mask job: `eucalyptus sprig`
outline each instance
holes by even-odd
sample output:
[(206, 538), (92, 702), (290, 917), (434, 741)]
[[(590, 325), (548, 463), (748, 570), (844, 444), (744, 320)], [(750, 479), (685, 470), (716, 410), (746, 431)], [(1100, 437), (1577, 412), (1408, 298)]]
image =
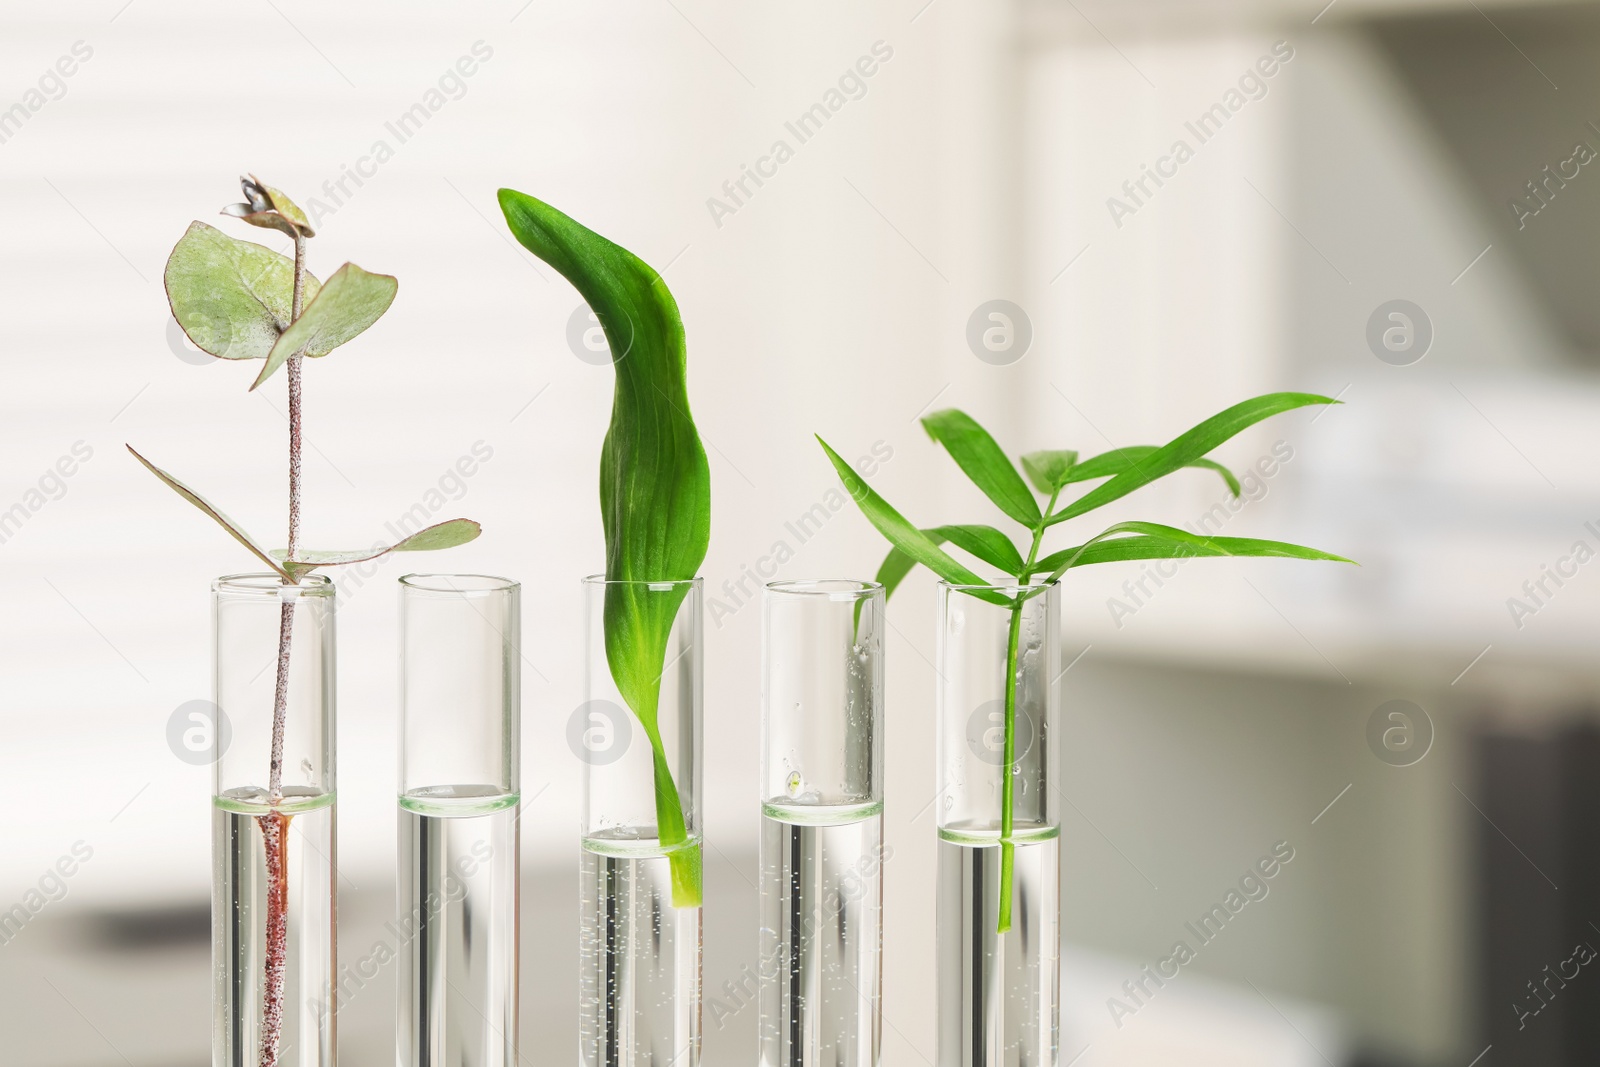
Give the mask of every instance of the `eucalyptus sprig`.
[[(955, 585), (979, 588), (962, 591), (1010, 610), (1007, 650), (1000, 840), (1002, 861), (997, 930), (1005, 933), (1011, 926), (1013, 864), (1013, 785), (1018, 646), (1023, 605), (1075, 567), (1118, 561), (1213, 556), (1247, 556), (1354, 562), (1341, 556), (1291, 543), (1238, 537), (1208, 537), (1163, 524), (1135, 521), (1115, 523), (1076, 545), (1040, 556), (1047, 529), (1086, 514), (1187, 466), (1218, 472), (1236, 498), (1242, 489), (1232, 472), (1206, 455), (1244, 429), (1268, 417), (1304, 406), (1339, 403), (1320, 395), (1288, 392), (1259, 396), (1214, 415), (1162, 446), (1129, 446), (1084, 459), (1071, 450), (1038, 451), (1019, 457), (1027, 482), (988, 432), (963, 411), (947, 408), (920, 420), (931, 437), (945, 448), (967, 477), (1009, 518), (1026, 528), (1026, 553), (997, 528), (979, 523), (918, 528), (889, 505), (827, 442), (817, 439), (861, 510), (892, 546), (876, 577), (889, 596), (918, 563)], [(945, 543), (1000, 571), (1021, 590), (1013, 594), (996, 587), (942, 549)], [(1071, 484), (1092, 481), (1102, 483), (1059, 508), (1062, 492)]]
[[(255, 390), (281, 367), (288, 367), (289, 435), (287, 548), (270, 550), (193, 489), (127, 446), (141, 464), (222, 528), (291, 587), (316, 568), (365, 561), (392, 552), (449, 548), (475, 539), (482, 528), (467, 518), (432, 525), (386, 547), (362, 550), (305, 550), (300, 547), (302, 450), (302, 358), (321, 357), (365, 332), (390, 308), (397, 290), (397, 279), (345, 263), (322, 284), (306, 268), (306, 241), (315, 234), (303, 211), (283, 193), (251, 176), (240, 179), (245, 203), (224, 207), (222, 214), (282, 233), (293, 241), (293, 259), (261, 245), (237, 240), (204, 223), (195, 221), (173, 249), (163, 276), (173, 316), (195, 346), (219, 359), (263, 361), (250, 389)], [(276, 1067), (279, 1054), (287, 939), (285, 842), (288, 818), (279, 810), (283, 799), (282, 771), (294, 600), (286, 595), (281, 601), (268, 787), (269, 813), (260, 816), (269, 885), (260, 1067)]]
[(366, 331), (390, 308), (399, 286), (396, 279), (345, 262), (323, 284), (305, 266), (306, 240), (315, 235), (303, 211), (285, 194), (251, 176), (240, 179), (246, 203), (224, 207), (222, 214), (283, 233), (295, 243), (293, 259), (261, 245), (239, 240), (196, 220), (173, 249), (164, 272), (164, 283), (173, 316), (195, 346), (217, 358), (263, 362), (249, 388), (252, 392), (287, 363), (290, 400), (290, 436), (288, 548), (268, 550), (205, 497), (128, 446), (130, 452), (155, 475), (218, 524), (289, 585), (318, 568), (368, 560), (391, 552), (450, 548), (476, 538), (482, 528), (470, 519), (455, 519), (430, 526), (394, 544), (377, 549), (303, 550), (299, 546), (300, 523), (302, 358), (321, 358)]

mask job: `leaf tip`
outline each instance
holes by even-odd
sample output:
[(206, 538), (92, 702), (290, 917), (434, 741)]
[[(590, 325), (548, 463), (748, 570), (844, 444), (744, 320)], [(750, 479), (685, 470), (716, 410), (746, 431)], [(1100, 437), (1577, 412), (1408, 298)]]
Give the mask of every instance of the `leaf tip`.
[(509, 220), (514, 210), (525, 207), (527, 201), (533, 199), (526, 194), (509, 187), (501, 187), (496, 194), (497, 202), (503, 214)]

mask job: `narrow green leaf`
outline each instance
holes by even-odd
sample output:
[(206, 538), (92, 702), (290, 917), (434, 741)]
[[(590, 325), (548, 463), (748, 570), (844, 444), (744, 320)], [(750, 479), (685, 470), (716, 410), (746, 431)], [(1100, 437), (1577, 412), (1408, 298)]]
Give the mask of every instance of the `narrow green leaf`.
[(426, 551), (447, 549), (470, 542), (481, 534), (481, 525), (474, 520), (454, 519), (427, 527), (392, 545), (377, 548), (348, 550), (301, 550), (296, 560), (288, 561), (286, 549), (272, 549), (271, 555), (297, 576), (316, 568), (368, 561), (395, 552)]
[[(238, 240), (204, 223), (194, 221), (172, 251), (164, 271), (164, 283), (172, 313), (191, 341), (208, 354), (227, 359), (266, 359), (292, 319), (293, 260), (260, 245)], [(315, 296), (320, 284), (307, 272), (305, 283), (307, 300)]]
[[(1066, 480), (1067, 483), (1091, 480), (1118, 475), (1133, 468), (1157, 450), (1158, 446), (1140, 445), (1121, 448), (1093, 457), (1079, 465)], [(1228, 467), (1209, 459), (1197, 459), (1185, 464), (1185, 467), (1213, 470), (1221, 475), (1231, 494), (1237, 497), (1241, 491), (1240, 482)]]
[[(915, 563), (921, 563), (951, 584), (979, 586), (991, 584), (967, 568), (938, 547), (939, 542), (910, 523), (872, 489), (859, 474), (818, 435), (818, 441), (844, 483), (847, 490), (865, 516), (894, 547)], [(1005, 598), (997, 595), (981, 597), (998, 603), (1008, 602)]]
[(1227, 466), (1212, 460), (1203, 458), (1186, 463), (1185, 467), (1213, 470), (1222, 477), (1232, 496), (1238, 497), (1242, 491), (1242, 487), (1236, 475)]
[(1048, 450), (1029, 453), (1021, 457), (1021, 466), (1036, 490), (1044, 495), (1053, 493), (1070, 480), (1069, 476), (1078, 459), (1078, 452), (1068, 450)]
[(1029, 575), (1049, 572), (1051, 581), (1059, 578), (1069, 569), (1099, 563), (1144, 559), (1214, 556), (1272, 557), (1353, 563), (1350, 559), (1310, 547), (1279, 541), (1234, 537), (1208, 537), (1161, 524), (1134, 521), (1116, 524), (1081, 545), (1059, 551), (1036, 562)]
[(175, 477), (157, 467), (130, 446), (128, 450), (140, 463), (181, 496), (215, 521), (235, 539), (275, 572), (289, 582), (297, 582), (298, 576), (283, 566), (264, 548), (237, 524), (199, 494)]
[(1245, 401), (1205, 420), (1167, 444), (1159, 447), (1063, 509), (1048, 517), (1047, 526), (1096, 509), (1197, 460), (1244, 429), (1270, 416), (1309, 405), (1338, 403), (1335, 399), (1313, 394), (1284, 392), (1264, 395)]
[[(934, 546), (950, 542), (1002, 571), (1008, 578), (1020, 574), (1026, 563), (1018, 550), (1001, 531), (986, 525), (949, 525), (921, 530)], [(898, 548), (892, 548), (879, 570), (875, 580), (884, 586), (886, 600), (918, 562)]]
[(1014, 466), (989, 433), (968, 415), (958, 409), (945, 409), (923, 417), (921, 423), (932, 438), (942, 444), (972, 482), (1009, 517), (1031, 528), (1037, 524), (1041, 516), (1038, 504)]
[(986, 525), (944, 525), (925, 532), (935, 535), (962, 549), (984, 562), (999, 569), (1008, 579), (1022, 573), (1025, 562), (1019, 550), (1001, 531)]
[(1161, 538), (1130, 536), (1079, 545), (1057, 551), (1037, 560), (1030, 570), (1030, 576), (1055, 572), (1060, 567), (1074, 569), (1092, 564), (1138, 560), (1230, 555), (1221, 544), (1203, 549)]
[[(613, 353), (616, 379), (612, 417), (602, 450), (600, 484), (608, 579), (604, 615), (608, 664), (618, 688), (641, 724), (653, 748), (658, 840), (666, 847), (682, 845), (688, 840), (682, 807), (657, 727), (659, 692), (671, 627), (689, 587), (682, 585), (653, 589), (642, 583), (682, 582), (695, 577), (708, 548), (710, 525), (710, 477), (705, 452), (691, 416), (687, 392), (685, 335), (676, 302), (658, 273), (633, 254), (529, 195), (501, 188), (498, 200), (512, 233), (521, 244), (568, 279), (596, 313)], [(670, 851), (674, 906), (697, 906), (701, 900), (701, 866), (698, 846)]]
[(323, 356), (362, 333), (387, 311), (394, 300), (398, 284), (393, 276), (370, 273), (352, 263), (346, 263), (331, 276), (314, 299), (304, 306), (301, 317), (286, 328), (272, 348), (265, 364), (251, 388), (256, 389), (292, 356), (298, 353), (311, 357)]

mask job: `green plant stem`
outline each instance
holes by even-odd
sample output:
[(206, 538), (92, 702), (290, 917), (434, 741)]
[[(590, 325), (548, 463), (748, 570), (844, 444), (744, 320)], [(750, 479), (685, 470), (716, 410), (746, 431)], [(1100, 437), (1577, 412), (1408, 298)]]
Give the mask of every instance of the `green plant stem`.
[(1014, 820), (1013, 787), (1015, 750), (1015, 717), (1017, 694), (1017, 661), (1023, 597), (1019, 594), (1011, 609), (1008, 637), (1006, 664), (1005, 716), (1000, 838), (1001, 862), (997, 929), (999, 933), (1006, 933), (1011, 926), (1014, 843), (1012, 839)]
[(699, 907), (703, 902), (701, 879), (701, 859), (699, 845), (690, 841), (680, 795), (672, 777), (658, 729), (651, 726), (644, 729), (653, 749), (653, 779), (656, 803), (658, 844), (667, 854), (672, 881), (672, 903), (674, 907)]
[[(1018, 691), (1019, 642), (1023, 605), (1030, 596), (1020, 590), (1011, 608), (1005, 669), (1004, 734), (1000, 837), (1001, 859), (997, 933), (1005, 933), (1011, 928), (1014, 858), (1014, 840), (1015, 719)], [(1061, 490), (1057, 488), (1052, 494), (1038, 524), (1034, 527), (1030, 550), (1022, 571), (1017, 577), (1019, 585), (1025, 585), (1038, 555), (1046, 527)]]

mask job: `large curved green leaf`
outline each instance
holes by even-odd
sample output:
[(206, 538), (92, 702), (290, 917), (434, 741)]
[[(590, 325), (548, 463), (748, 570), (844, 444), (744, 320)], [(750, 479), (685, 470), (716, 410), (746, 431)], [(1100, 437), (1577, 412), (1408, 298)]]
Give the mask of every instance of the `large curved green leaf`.
[(700, 848), (681, 847), (688, 839), (680, 798), (667, 763), (657, 723), (660, 686), (671, 627), (689, 587), (682, 584), (653, 589), (644, 583), (680, 583), (695, 577), (709, 547), (710, 479), (706, 455), (690, 414), (687, 391), (685, 336), (676, 302), (658, 273), (633, 254), (532, 196), (501, 188), (498, 200), (512, 233), (521, 244), (568, 279), (594, 311), (612, 348), (616, 380), (612, 416), (602, 451), (600, 485), (608, 584), (604, 612), (607, 658), (614, 679), (653, 747), (658, 838), (672, 861), (674, 906), (697, 906), (701, 899)]
[[(214, 356), (230, 359), (266, 359), (292, 319), (293, 260), (263, 246), (236, 239), (199, 221), (192, 223), (170, 254), (164, 273), (164, 283), (172, 313), (193, 344)], [(313, 299), (320, 285), (308, 271), (305, 276), (305, 299)]]

